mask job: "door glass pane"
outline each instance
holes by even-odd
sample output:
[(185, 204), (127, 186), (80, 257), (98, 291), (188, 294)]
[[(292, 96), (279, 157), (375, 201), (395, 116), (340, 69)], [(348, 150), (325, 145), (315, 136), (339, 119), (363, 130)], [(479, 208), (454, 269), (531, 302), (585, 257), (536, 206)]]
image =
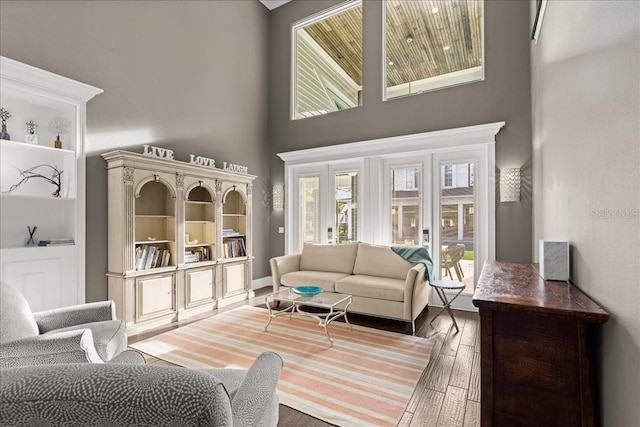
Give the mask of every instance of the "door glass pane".
[(440, 171), (441, 193), (441, 275), (442, 279), (459, 281), (466, 284), (465, 293), (473, 293), (474, 289), (474, 196), (475, 192), (474, 181), (474, 163), (443, 164)]
[(336, 233), (335, 240), (337, 244), (354, 242), (358, 240), (357, 231), (357, 197), (358, 193), (357, 182), (358, 175), (354, 172), (349, 173), (335, 174), (335, 216), (334, 221)]
[(298, 235), (300, 239), (300, 249), (302, 249), (303, 244), (307, 242), (320, 243), (320, 180), (319, 176), (307, 176), (299, 178), (299, 230)]
[(421, 214), (420, 169), (416, 166), (391, 168), (391, 237), (392, 245), (403, 246), (412, 246), (421, 244), (420, 235), (420, 222)]

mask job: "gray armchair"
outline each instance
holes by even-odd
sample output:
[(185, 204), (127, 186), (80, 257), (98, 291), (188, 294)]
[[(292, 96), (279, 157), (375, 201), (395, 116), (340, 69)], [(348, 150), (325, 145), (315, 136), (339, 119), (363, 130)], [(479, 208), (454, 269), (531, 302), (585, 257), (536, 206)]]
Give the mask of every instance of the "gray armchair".
[(200, 369), (147, 365), (73, 364), (21, 367), (0, 370), (0, 419), (3, 425), (19, 426), (34, 425), (67, 425), (90, 426), (116, 425), (155, 426), (231, 426), (256, 427), (277, 426), (279, 403), (276, 387), (282, 367), (282, 359), (276, 353), (266, 352), (259, 355), (249, 370), (231, 369)]
[(123, 322), (115, 319), (115, 307), (112, 301), (97, 302), (32, 313), (28, 303), (17, 289), (5, 283), (0, 283), (0, 368), (34, 365), (87, 362), (91, 363), (140, 361), (138, 355), (128, 354), (131, 350), (126, 351), (127, 339)]

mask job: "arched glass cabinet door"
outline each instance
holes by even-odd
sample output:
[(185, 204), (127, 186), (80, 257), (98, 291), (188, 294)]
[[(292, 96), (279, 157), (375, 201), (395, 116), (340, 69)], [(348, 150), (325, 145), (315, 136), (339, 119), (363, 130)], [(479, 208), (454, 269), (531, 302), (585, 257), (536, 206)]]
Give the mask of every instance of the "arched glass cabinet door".
[(215, 260), (216, 229), (215, 226), (215, 197), (213, 197), (209, 189), (203, 186), (196, 186), (189, 191), (185, 199), (185, 218), (184, 245), (185, 249), (184, 260), (185, 264), (190, 264)]
[(135, 222), (134, 226), (135, 240), (135, 270), (145, 270), (176, 265), (177, 257), (175, 237), (176, 224), (175, 213), (175, 196), (165, 183), (158, 179), (148, 181), (142, 185), (135, 200)]
[(246, 219), (246, 199), (243, 193), (239, 191), (234, 187), (225, 194), (223, 200), (223, 216), (222, 239), (223, 239), (222, 254), (222, 258), (235, 258), (247, 256), (246, 245), (247, 217)]

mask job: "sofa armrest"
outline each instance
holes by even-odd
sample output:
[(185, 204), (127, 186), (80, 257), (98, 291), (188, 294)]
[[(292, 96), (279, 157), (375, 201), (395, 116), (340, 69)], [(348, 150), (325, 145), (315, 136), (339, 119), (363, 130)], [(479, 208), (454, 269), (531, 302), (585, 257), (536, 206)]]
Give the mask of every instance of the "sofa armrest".
[(115, 309), (115, 305), (113, 301), (102, 301), (98, 302), (70, 306), (33, 313), (34, 318), (42, 334), (50, 331), (67, 327), (102, 321), (112, 320), (116, 320)]
[(136, 350), (128, 349), (122, 352), (106, 363), (113, 364), (122, 364), (131, 365), (142, 364), (146, 364), (146, 360), (142, 354)]
[(0, 369), (32, 365), (43, 365), (73, 363), (104, 363), (95, 350), (92, 331), (88, 329), (76, 330), (42, 335), (0, 344)]
[(301, 254), (293, 254), (277, 257), (271, 258), (270, 261), (271, 271), (273, 284), (273, 288), (274, 292), (278, 290), (281, 284), (280, 279), (283, 275), (290, 272), (299, 271), (300, 267)]
[(243, 380), (232, 399), (233, 425), (239, 427), (265, 425), (264, 421), (267, 418), (277, 422), (278, 416), (276, 404), (275, 410), (271, 406), (274, 396), (277, 396), (276, 387), (283, 365), (283, 359), (275, 352), (264, 352), (259, 355), (245, 375)]
[(424, 296), (428, 295), (428, 281), (426, 277), (426, 267), (422, 264), (416, 264), (408, 271), (405, 283), (405, 290), (404, 313), (406, 319), (415, 319), (419, 313), (415, 313), (415, 311), (420, 310), (421, 311), (423, 307), (421, 307)]

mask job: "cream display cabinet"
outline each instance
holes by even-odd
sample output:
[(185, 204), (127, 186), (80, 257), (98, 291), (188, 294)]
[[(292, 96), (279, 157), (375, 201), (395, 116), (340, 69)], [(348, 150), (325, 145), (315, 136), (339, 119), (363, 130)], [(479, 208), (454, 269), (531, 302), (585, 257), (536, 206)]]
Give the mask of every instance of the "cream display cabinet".
[(113, 151), (102, 155), (107, 162), (108, 178), (108, 298), (116, 301), (117, 316), (125, 321), (128, 333), (136, 333), (252, 297), (251, 204), (251, 189), (255, 176), (163, 158), (123, 151)]
[[(86, 103), (103, 90), (0, 56), (0, 105), (5, 113), (6, 129), (11, 139), (0, 139), (0, 280), (18, 288), (28, 301), (32, 310), (37, 311), (84, 303), (85, 299), (85, 127)], [(50, 124), (55, 121), (61, 125), (59, 138)], [(25, 126), (28, 122), (37, 125), (32, 135)], [(34, 230), (33, 240), (29, 240), (29, 229)], [(34, 173), (33, 177), (21, 182), (30, 172)]]

